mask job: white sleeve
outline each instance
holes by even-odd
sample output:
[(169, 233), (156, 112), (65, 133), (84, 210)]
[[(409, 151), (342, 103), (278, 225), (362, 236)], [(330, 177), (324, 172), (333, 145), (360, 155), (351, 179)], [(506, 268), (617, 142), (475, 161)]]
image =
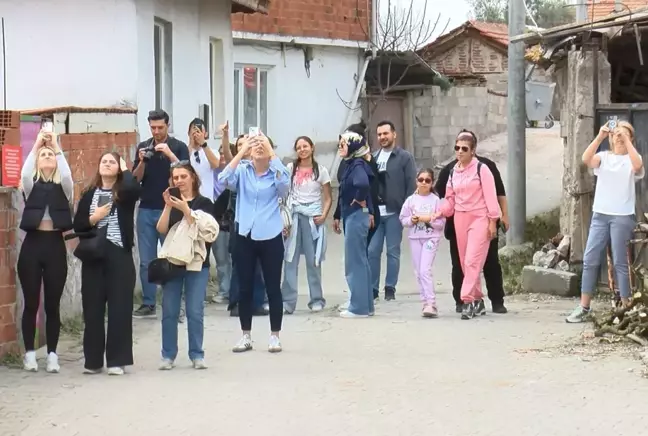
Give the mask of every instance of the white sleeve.
[(607, 159), (608, 151), (603, 151), (601, 152), (596, 153), (596, 156), (599, 156), (600, 160), (600, 165), (596, 168), (593, 169), (593, 174), (598, 177), (602, 169), (605, 169), (605, 167)]
[[(642, 165), (640, 171), (634, 174), (634, 179), (635, 181), (643, 179), (645, 176), (645, 166)], [(643, 161), (641, 155), (639, 156), (643, 163)]]
[(329, 184), (331, 183), (331, 179), (328, 171), (326, 167), (322, 165), (318, 165), (319, 167), (319, 180), (318, 180), (321, 185)]
[(28, 154), (21, 171), (21, 177), (22, 189), (26, 197), (29, 196), (33, 188), (34, 181), (33, 178), (33, 172), (35, 167), (36, 159), (34, 149)]

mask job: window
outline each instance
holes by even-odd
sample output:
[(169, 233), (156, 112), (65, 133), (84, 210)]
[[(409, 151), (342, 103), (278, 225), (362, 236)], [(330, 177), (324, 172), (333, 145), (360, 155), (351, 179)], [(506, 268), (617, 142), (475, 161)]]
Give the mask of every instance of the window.
[(214, 127), (212, 130), (213, 136), (216, 137), (220, 135), (217, 127), (225, 121), (226, 114), (225, 101), (225, 80), (224, 75), (225, 71), (223, 67), (223, 44), (222, 40), (216, 39), (210, 39), (209, 65), (210, 87), (210, 97), (212, 124)]
[(154, 22), (154, 51), (155, 93), (155, 108), (164, 110), (171, 116), (173, 107), (172, 52), (172, 27), (171, 23), (155, 17)]
[(247, 133), (250, 127), (259, 127), (265, 133), (267, 133), (267, 103), (268, 69), (255, 66), (246, 66), (237, 66), (234, 71), (234, 124), (236, 136)]

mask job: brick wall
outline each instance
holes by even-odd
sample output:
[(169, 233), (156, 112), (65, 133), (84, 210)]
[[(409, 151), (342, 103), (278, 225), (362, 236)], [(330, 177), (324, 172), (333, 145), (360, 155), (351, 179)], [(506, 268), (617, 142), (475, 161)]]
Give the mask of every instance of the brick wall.
[(235, 31), (293, 36), (314, 37), (330, 39), (338, 39), (360, 41), (368, 41), (370, 33), (369, 20), (371, 13), (371, 0), (271, 0), (268, 15), (242, 13), (232, 14), (232, 29)]
[(498, 50), (480, 38), (472, 37), (466, 37), (452, 47), (443, 53), (432, 56), (427, 59), (431, 66), (437, 70), (445, 74), (488, 74), (504, 72), (508, 70), (508, 59), (506, 54)]
[(13, 205), (13, 195), (14, 189), (8, 188), (0, 188), (0, 358), (9, 352), (15, 352), (19, 350), (17, 339), (17, 297), (15, 264), (16, 266), (16, 232), (17, 212)]

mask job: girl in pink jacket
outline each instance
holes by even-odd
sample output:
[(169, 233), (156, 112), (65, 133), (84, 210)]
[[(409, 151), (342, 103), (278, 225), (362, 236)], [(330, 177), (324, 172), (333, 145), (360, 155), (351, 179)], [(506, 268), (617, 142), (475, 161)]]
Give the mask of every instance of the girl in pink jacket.
[(434, 318), (438, 316), (432, 269), (438, 246), (443, 233), (446, 218), (440, 217), (433, 220), (432, 216), (439, 211), (441, 201), (433, 189), (434, 179), (433, 171), (429, 168), (418, 171), (417, 180), (417, 189), (414, 194), (407, 198), (400, 212), (400, 220), (403, 226), (409, 229), (409, 238), (416, 279), (418, 284), (423, 305), (422, 317)]
[(442, 202), (438, 216), (454, 217), (458, 250), (464, 276), (461, 291), (463, 305), (461, 318), (466, 320), (485, 313), (480, 274), (483, 268), (490, 242), (497, 234), (497, 222), (500, 216), (500, 210), (497, 199), (493, 175), (487, 166), (482, 164), (475, 156), (475, 141), (471, 133), (463, 132), (457, 138), (455, 148), (457, 164), (451, 171), (447, 186), (446, 196)]

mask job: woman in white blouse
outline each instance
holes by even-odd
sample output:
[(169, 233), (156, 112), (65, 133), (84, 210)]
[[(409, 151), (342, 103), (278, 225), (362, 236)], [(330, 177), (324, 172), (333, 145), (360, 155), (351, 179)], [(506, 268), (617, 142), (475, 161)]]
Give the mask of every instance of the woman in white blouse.
[[(577, 323), (585, 321), (590, 313), (590, 303), (597, 284), (600, 264), (607, 245), (611, 243), (613, 263), (622, 303), (627, 306), (631, 294), (627, 256), (627, 243), (632, 237), (635, 224), (635, 182), (644, 177), (644, 168), (642, 160), (633, 143), (635, 138), (634, 129), (629, 122), (608, 123), (601, 128), (598, 135), (586, 149), (582, 158), (583, 163), (594, 170), (594, 174), (597, 178), (592, 217), (584, 256), (580, 305), (565, 320), (570, 323)], [(610, 150), (596, 153), (602, 141), (609, 136)]]

